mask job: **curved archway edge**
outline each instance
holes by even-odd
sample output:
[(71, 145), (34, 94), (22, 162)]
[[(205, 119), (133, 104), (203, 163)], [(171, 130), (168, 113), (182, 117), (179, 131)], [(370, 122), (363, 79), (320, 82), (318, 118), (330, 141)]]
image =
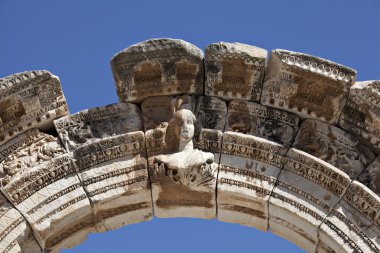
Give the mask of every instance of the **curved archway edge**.
[(309, 252), (380, 252), (379, 240), (380, 230), (380, 176), (379, 81), (356, 82), (356, 70), (314, 56), (283, 50), (273, 50), (267, 63), (267, 51), (253, 46), (236, 43), (215, 43), (206, 47), (204, 57), (202, 50), (185, 41), (172, 39), (155, 39), (133, 45), (115, 55), (111, 62), (119, 103), (89, 109), (73, 114), (69, 114), (59, 79), (47, 71), (30, 71), (16, 74), (0, 79), (0, 172), (1, 184), (0, 207), (0, 252), (57, 252), (62, 248), (72, 247), (82, 242), (89, 233), (101, 232), (159, 217), (191, 217), (237, 223), (277, 234)]

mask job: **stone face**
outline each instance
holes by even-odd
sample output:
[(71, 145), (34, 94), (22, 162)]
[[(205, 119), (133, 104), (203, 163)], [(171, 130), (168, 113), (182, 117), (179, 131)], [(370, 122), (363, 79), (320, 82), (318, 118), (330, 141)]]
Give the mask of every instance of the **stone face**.
[(13, 138), (19, 134), (31, 128), (37, 128), (45, 130), (49, 130), (54, 128), (53, 124), (53, 120), (60, 117), (68, 114), (68, 110), (58, 77), (53, 75), (47, 71), (37, 70), (39, 71), (30, 71), (16, 74), (6, 77), (0, 79), (0, 145)]
[(191, 44), (182, 40), (172, 39), (153, 39), (133, 45), (118, 53), (111, 59), (111, 65), (119, 100), (125, 102), (140, 102), (145, 98), (151, 96), (185, 94), (203, 94), (203, 51)]
[(297, 114), (302, 118), (314, 118), (332, 124), (336, 124), (348, 96), (349, 90), (355, 81), (356, 77), (356, 71), (333, 62), (305, 54), (278, 49), (271, 51), (265, 76), (261, 98), (261, 104), (281, 109)]
[[(196, 118), (192, 110), (194, 104), (192, 99), (187, 97), (157, 97), (148, 99), (142, 103), (142, 111), (144, 115), (144, 125), (146, 129), (146, 141), (148, 156), (149, 170), (152, 189), (152, 193), (155, 217), (195, 217), (209, 219), (216, 218), (215, 192), (217, 171), (218, 164), (213, 153), (204, 151), (194, 148), (193, 138), (195, 131), (195, 124)], [(220, 140), (216, 140), (216, 149), (217, 151)], [(200, 140), (209, 139), (204, 137), (201, 133)], [(156, 127), (152, 129), (148, 128)]]
[(14, 252), (27, 253), (40, 253), (41, 249), (36, 240), (34, 239), (32, 230), (25, 220), (21, 213), (16, 210), (9, 202), (4, 195), (0, 193), (0, 251), (4, 253)]
[(288, 149), (279, 144), (261, 138), (238, 133), (226, 132), (223, 134), (222, 153), (219, 167), (217, 199), (218, 207), (218, 219), (222, 221), (236, 223), (257, 228), (264, 231), (268, 230), (268, 203), (270, 195), (273, 189), (278, 175), (283, 165), (283, 159)]
[(144, 134), (142, 130), (142, 120), (139, 108), (135, 104), (122, 103), (114, 104), (103, 107), (98, 107), (79, 112), (55, 121), (56, 128), (67, 149), (71, 151), (82, 183), (91, 203), (96, 222), (96, 230), (100, 232), (118, 228), (128, 224), (145, 221), (152, 217), (151, 191), (149, 186)]
[(379, 252), (380, 250), (373, 233), (379, 225), (380, 221), (380, 198), (358, 182), (354, 181), (350, 186), (340, 202), (329, 215), (321, 226), (319, 233), (319, 237), (325, 248), (329, 248), (337, 252), (343, 248), (345, 252), (366, 253)]
[(215, 96), (229, 100), (236, 98), (245, 100), (260, 101), (260, 97), (264, 76), (267, 54), (267, 50), (253, 46), (239, 43), (218, 42), (211, 44), (206, 47), (205, 60), (205, 69), (206, 75), (205, 94), (209, 96)]
[(378, 156), (360, 175), (357, 180), (366, 186), (379, 196), (380, 194), (380, 156)]
[(1, 162), (0, 167), (1, 189), (14, 206), (18, 209), (31, 225), (35, 232), (35, 236), (41, 246), (47, 250), (54, 250), (62, 248), (71, 247), (83, 241), (88, 233), (93, 231), (93, 216), (91, 210), (89, 201), (78, 177), (71, 159), (61, 145), (58, 139), (52, 136), (37, 132), (28, 142), (17, 148)]
[(256, 136), (270, 140), (281, 144), (287, 147), (290, 147), (298, 130), (299, 117), (294, 114), (264, 106), (256, 103), (239, 100), (234, 100), (229, 103), (227, 121), (225, 131), (233, 131)]
[(308, 252), (315, 252), (318, 242), (318, 229), (322, 222), (344, 194), (351, 181), (349, 177), (338, 169), (319, 159), (299, 150), (291, 148), (286, 156), (286, 161), (284, 167), (277, 180), (276, 186), (273, 191), (269, 203), (269, 225), (271, 232), (276, 234), (294, 243)]
[(351, 88), (349, 97), (345, 105), (339, 120), (339, 126), (349, 132), (358, 136), (361, 140), (378, 154), (380, 154), (380, 81), (366, 81), (364, 82), (356, 82)]
[(355, 179), (375, 158), (374, 152), (372, 152), (358, 141), (357, 137), (339, 128), (317, 120), (308, 119), (303, 122), (296, 137), (293, 147), (306, 152), (329, 163), (338, 168), (347, 174), (353, 179)]

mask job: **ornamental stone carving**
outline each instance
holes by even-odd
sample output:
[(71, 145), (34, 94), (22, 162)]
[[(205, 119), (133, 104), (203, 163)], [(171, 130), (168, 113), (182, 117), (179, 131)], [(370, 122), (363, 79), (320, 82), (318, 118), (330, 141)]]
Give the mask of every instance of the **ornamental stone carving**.
[(282, 50), (272, 50), (263, 81), (266, 58), (266, 50), (244, 44), (220, 42), (207, 46), (205, 60), (201, 50), (187, 42), (173, 39), (152, 39), (129, 47), (114, 56), (111, 65), (120, 102), (69, 114), (58, 78), (46, 71), (28, 71), (0, 79), (0, 252), (32, 253), (37, 252), (58, 252), (62, 248), (72, 247), (84, 240), (88, 233), (105, 231), (158, 217), (189, 217), (211, 219), (235, 223), (274, 233), (313, 253), (380, 253), (380, 214), (379, 101), (379, 81), (355, 82), (356, 71), (338, 64), (309, 55)]
[(84, 240), (87, 233), (92, 231), (93, 219), (89, 201), (78, 177), (73, 163), (71, 159), (64, 149), (59, 140), (53, 136), (41, 133), (34, 129), (34, 133), (28, 133), (29, 139), (18, 147), (13, 145), (15, 151), (0, 163), (0, 170), (1, 190), (4, 194), (21, 214), (25, 217), (34, 230), (34, 234), (40, 246), (47, 250), (55, 250), (64, 247), (71, 247), (79, 243)]
[(273, 50), (270, 55), (263, 87), (261, 99), (262, 104), (298, 114), (302, 118), (314, 118), (332, 124), (338, 123), (339, 116), (347, 99), (350, 87), (353, 85), (356, 79), (356, 71), (344, 66), (319, 58), (305, 54), (293, 52), (285, 50)]
[(202, 50), (191, 44), (182, 40), (174, 39), (153, 39), (133, 45), (120, 52), (113, 57), (111, 61), (112, 70), (119, 99), (123, 102), (140, 102), (145, 98), (150, 96), (184, 94), (203, 94), (203, 54)]
[(140, 109), (135, 104), (121, 103), (106, 106), (93, 108), (68, 116), (59, 119), (54, 122), (60, 137), (66, 147), (71, 153), (83, 186), (90, 201), (95, 220), (96, 230), (100, 232), (118, 228), (129, 224), (149, 220), (152, 216), (151, 192), (149, 186), (144, 134), (142, 130), (142, 121)]
[(208, 45), (205, 50), (205, 69), (206, 73), (205, 94), (209, 96), (215, 96), (230, 100), (235, 98), (259, 102), (266, 63), (267, 50), (253, 46), (239, 43), (233, 43), (219, 42)]
[(363, 82), (356, 82), (351, 88), (349, 97), (340, 117), (339, 126), (343, 129), (358, 136), (361, 141), (378, 154), (380, 154), (380, 81), (367, 81)]
[(348, 174), (353, 180), (375, 159), (375, 155), (364, 145), (359, 142), (357, 137), (339, 128), (317, 120), (308, 119), (303, 122), (293, 145), (293, 147), (304, 151), (329, 163)]
[(54, 128), (53, 124), (53, 120), (68, 114), (68, 109), (61, 87), (59, 79), (47, 71), (38, 70), (19, 73), (6, 77), (0, 79), (0, 145), (15, 137), (20, 133), (32, 128), (37, 128), (45, 130), (49, 130)]

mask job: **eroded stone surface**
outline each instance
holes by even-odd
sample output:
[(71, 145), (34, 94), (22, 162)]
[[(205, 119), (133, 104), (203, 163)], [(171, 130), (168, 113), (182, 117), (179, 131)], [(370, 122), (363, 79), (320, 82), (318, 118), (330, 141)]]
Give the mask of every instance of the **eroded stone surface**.
[(291, 148), (287, 154), (287, 158), (284, 167), (279, 176), (271, 197), (269, 203), (269, 225), (271, 232), (276, 234), (291, 241), (308, 252), (315, 252), (318, 242), (318, 231), (319, 227), (328, 214), (341, 198), (350, 184), (351, 180), (347, 175), (331, 165), (319, 159), (299, 150)]
[(379, 225), (380, 221), (380, 198), (359, 182), (354, 181), (350, 186), (342, 199), (322, 224), (319, 233), (319, 237), (325, 248), (329, 247), (336, 252), (350, 252), (365, 253), (380, 252), (380, 248), (374, 242), (369, 231)]
[[(195, 217), (209, 219), (215, 218), (216, 214), (215, 196), (215, 192), (217, 172), (217, 162), (213, 153), (209, 152), (205, 152), (194, 148), (193, 140), (195, 129), (195, 124), (196, 118), (191, 109), (193, 103), (191, 98), (185, 97), (159, 97), (155, 98), (150, 98), (143, 102), (142, 107), (143, 114), (149, 112), (144, 120), (144, 125), (146, 129), (146, 144), (147, 146), (150, 177), (152, 186), (152, 192), (155, 216), (160, 217)], [(160, 117), (153, 117), (153, 115), (160, 115)], [(216, 139), (217, 145), (221, 142)], [(152, 109), (156, 106), (156, 110)], [(152, 129), (148, 128), (156, 127)]]
[(35, 232), (35, 236), (41, 246), (47, 250), (52, 250), (69, 247), (76, 245), (83, 241), (88, 233), (93, 231), (93, 218), (89, 201), (77, 175), (71, 159), (57, 138), (43, 133), (38, 133), (26, 143), (16, 149), (1, 162), (0, 166), (1, 188), (2, 191), (12, 203), (23, 215), (31, 225)]
[(33, 236), (33, 233), (30, 227), (25, 220), (21, 213), (14, 208), (5, 197), (4, 195), (0, 193), (0, 252), (7, 253), (11, 252), (26, 253), (40, 253), (41, 251), (40, 247), (37, 242)]
[(266, 62), (267, 50), (253, 46), (239, 43), (218, 42), (207, 46), (205, 52), (205, 67), (206, 75), (205, 94), (209, 96), (215, 96), (229, 100), (236, 98), (255, 101), (258, 102), (260, 98)]
[(116, 104), (112, 104), (102, 107), (97, 107), (81, 111), (75, 114), (64, 117), (54, 121), (56, 129), (65, 147), (68, 151), (72, 151), (78, 148), (112, 136), (114, 136), (130, 132), (138, 131), (142, 130), (142, 122), (140, 110), (137, 105), (129, 103), (120, 103)]
[(140, 102), (145, 98), (151, 96), (183, 94), (203, 94), (203, 51), (191, 44), (182, 40), (174, 39), (152, 39), (131, 46), (120, 52), (113, 57), (111, 61), (112, 70), (119, 99), (124, 102)]
[(356, 79), (356, 71), (351, 69), (324, 59), (318, 58), (310, 55), (283, 50), (278, 49), (271, 52), (265, 76), (261, 98), (261, 104), (292, 112), (299, 115), (302, 118), (313, 118), (333, 124), (337, 123), (340, 114), (347, 99), (350, 87), (353, 85)]
[(349, 132), (359, 136), (360, 140), (362, 141), (378, 154), (380, 154), (380, 81), (367, 81), (363, 82), (356, 82), (351, 88), (349, 97), (345, 105), (339, 120), (339, 126)]
[(54, 129), (53, 120), (60, 117), (68, 114), (68, 110), (58, 77), (53, 75), (47, 71), (38, 70), (19, 73), (6, 77), (0, 79), (0, 145), (13, 138), (20, 133), (32, 128), (37, 128), (45, 130)]
[(353, 179), (354, 179), (375, 159), (375, 155), (365, 146), (358, 141), (357, 137), (339, 128), (317, 120), (308, 119), (303, 122), (296, 137), (293, 147), (306, 152), (329, 163), (338, 168), (347, 174)]
[(298, 130), (299, 117), (297, 115), (267, 107), (256, 103), (239, 100), (234, 100), (229, 103), (228, 110), (228, 114), (226, 124), (225, 131), (230, 131), (243, 133), (260, 137), (279, 143), (287, 147), (290, 147)]
[(378, 156), (359, 176), (357, 180), (366, 186), (379, 196), (380, 194), (380, 156)]
[(148, 175), (144, 134), (142, 130), (142, 120), (139, 108), (135, 104), (122, 103), (114, 104), (103, 107), (98, 107), (79, 112), (55, 121), (56, 127), (60, 136), (68, 150), (72, 151), (72, 155), (84, 188), (89, 198), (94, 212), (97, 231), (105, 231), (118, 228), (128, 224), (140, 222), (150, 219), (152, 215), (151, 193), (148, 181)]
[(236, 223), (257, 228), (264, 231), (268, 230), (268, 201), (278, 175), (283, 165), (283, 159), (288, 149), (281, 145), (258, 137), (246, 135), (241, 133), (225, 132), (223, 135), (223, 139), (221, 159), (219, 168), (217, 200), (218, 206), (218, 219), (222, 221)]

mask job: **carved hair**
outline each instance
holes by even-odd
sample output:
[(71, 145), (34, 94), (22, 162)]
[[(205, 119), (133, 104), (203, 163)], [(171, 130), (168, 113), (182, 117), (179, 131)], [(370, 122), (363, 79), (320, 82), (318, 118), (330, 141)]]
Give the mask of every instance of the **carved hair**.
[(180, 142), (180, 140), (176, 134), (175, 132), (175, 128), (179, 126), (179, 122), (184, 118), (182, 117), (190, 116), (193, 122), (194, 125), (196, 121), (196, 118), (194, 114), (190, 110), (186, 109), (180, 109), (174, 113), (173, 118), (170, 120), (166, 130), (165, 139), (165, 151), (168, 153), (174, 152), (178, 151)]

